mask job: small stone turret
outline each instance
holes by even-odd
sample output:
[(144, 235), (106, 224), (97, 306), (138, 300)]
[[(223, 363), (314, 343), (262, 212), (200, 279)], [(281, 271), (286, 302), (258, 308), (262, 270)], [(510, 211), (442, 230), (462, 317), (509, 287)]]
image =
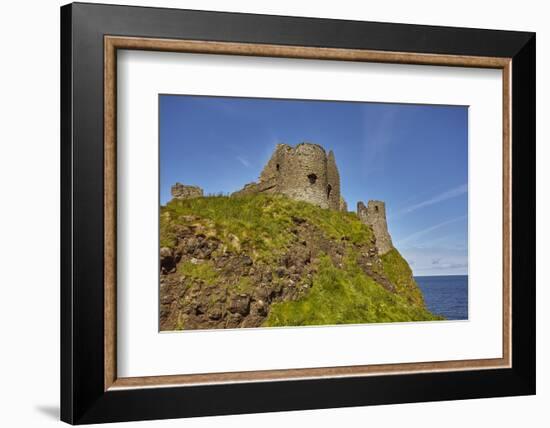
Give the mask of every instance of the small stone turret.
[(179, 183), (175, 183), (171, 188), (171, 194), (174, 199), (189, 199), (203, 196), (203, 189), (197, 186), (186, 185)]
[(369, 200), (367, 206), (361, 201), (357, 203), (357, 215), (362, 222), (372, 227), (376, 240), (379, 255), (387, 254), (393, 247), (391, 237), (388, 231), (386, 216), (385, 204), (383, 201), (373, 200)]
[(258, 182), (248, 184), (242, 189), (232, 194), (237, 196), (241, 195), (261, 193), (282, 193), (292, 199), (309, 202), (322, 208), (328, 208), (336, 210), (346, 209), (346, 204), (340, 194), (340, 178), (334, 155), (332, 151), (327, 154), (322, 146), (310, 143), (301, 143), (294, 147), (284, 144), (278, 144), (270, 159), (262, 171)]

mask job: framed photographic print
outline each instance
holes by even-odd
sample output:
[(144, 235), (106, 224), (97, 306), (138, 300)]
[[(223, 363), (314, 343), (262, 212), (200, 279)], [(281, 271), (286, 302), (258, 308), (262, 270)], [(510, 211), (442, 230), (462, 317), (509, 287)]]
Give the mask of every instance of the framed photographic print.
[(535, 35), (531, 33), (75, 3), (61, 8), (62, 241), (61, 346), (62, 420), (75, 424), (535, 394)]

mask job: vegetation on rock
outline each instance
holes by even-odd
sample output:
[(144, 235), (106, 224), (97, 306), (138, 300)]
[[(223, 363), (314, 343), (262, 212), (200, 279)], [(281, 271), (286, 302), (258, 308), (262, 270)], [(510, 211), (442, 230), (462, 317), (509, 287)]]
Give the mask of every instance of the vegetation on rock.
[(319, 269), (313, 278), (313, 285), (309, 293), (298, 301), (288, 301), (273, 304), (268, 317), (264, 324), (268, 326), (289, 326), (374, 323), (385, 322), (439, 320), (421, 305), (411, 304), (407, 298), (397, 293), (393, 293), (385, 289), (360, 268), (353, 256), (346, 258), (342, 268), (336, 268), (328, 257), (321, 257)]
[(406, 261), (397, 250), (394, 248), (382, 256), (381, 256), (384, 272), (387, 277), (396, 287), (397, 293), (406, 298), (411, 303), (417, 305), (424, 305), (424, 300), (420, 289), (414, 280), (411, 268)]
[(161, 263), (161, 330), (334, 324), (432, 320), (438, 319), (425, 308), (421, 292), (414, 281), (410, 267), (395, 249), (379, 257), (372, 229), (360, 221), (356, 214), (320, 208), (306, 202), (295, 201), (281, 195), (259, 195), (239, 196), (213, 196), (171, 201), (161, 208), (160, 223)]

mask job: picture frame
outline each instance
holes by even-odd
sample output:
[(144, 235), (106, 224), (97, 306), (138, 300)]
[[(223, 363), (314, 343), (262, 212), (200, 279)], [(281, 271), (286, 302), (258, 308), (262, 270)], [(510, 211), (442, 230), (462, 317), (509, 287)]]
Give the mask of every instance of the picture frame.
[[(74, 3), (61, 7), (61, 420), (76, 424), (370, 405), (535, 394), (535, 33), (517, 32), (198, 11)], [(503, 358), (373, 365), (329, 367), (121, 378), (117, 376), (117, 296), (116, 292), (117, 258), (117, 149), (117, 50), (132, 50), (400, 64), (433, 65), (501, 69), (503, 78), (503, 159), (492, 160), (503, 164)]]

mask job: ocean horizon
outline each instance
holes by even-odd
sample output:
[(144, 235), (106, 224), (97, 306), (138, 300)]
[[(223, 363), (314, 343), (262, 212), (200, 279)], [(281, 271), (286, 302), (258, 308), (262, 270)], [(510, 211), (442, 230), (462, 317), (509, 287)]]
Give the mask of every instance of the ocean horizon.
[(432, 313), (443, 316), (448, 320), (468, 320), (468, 275), (439, 275), (437, 276), (413, 276), (423, 293), (426, 305)]

